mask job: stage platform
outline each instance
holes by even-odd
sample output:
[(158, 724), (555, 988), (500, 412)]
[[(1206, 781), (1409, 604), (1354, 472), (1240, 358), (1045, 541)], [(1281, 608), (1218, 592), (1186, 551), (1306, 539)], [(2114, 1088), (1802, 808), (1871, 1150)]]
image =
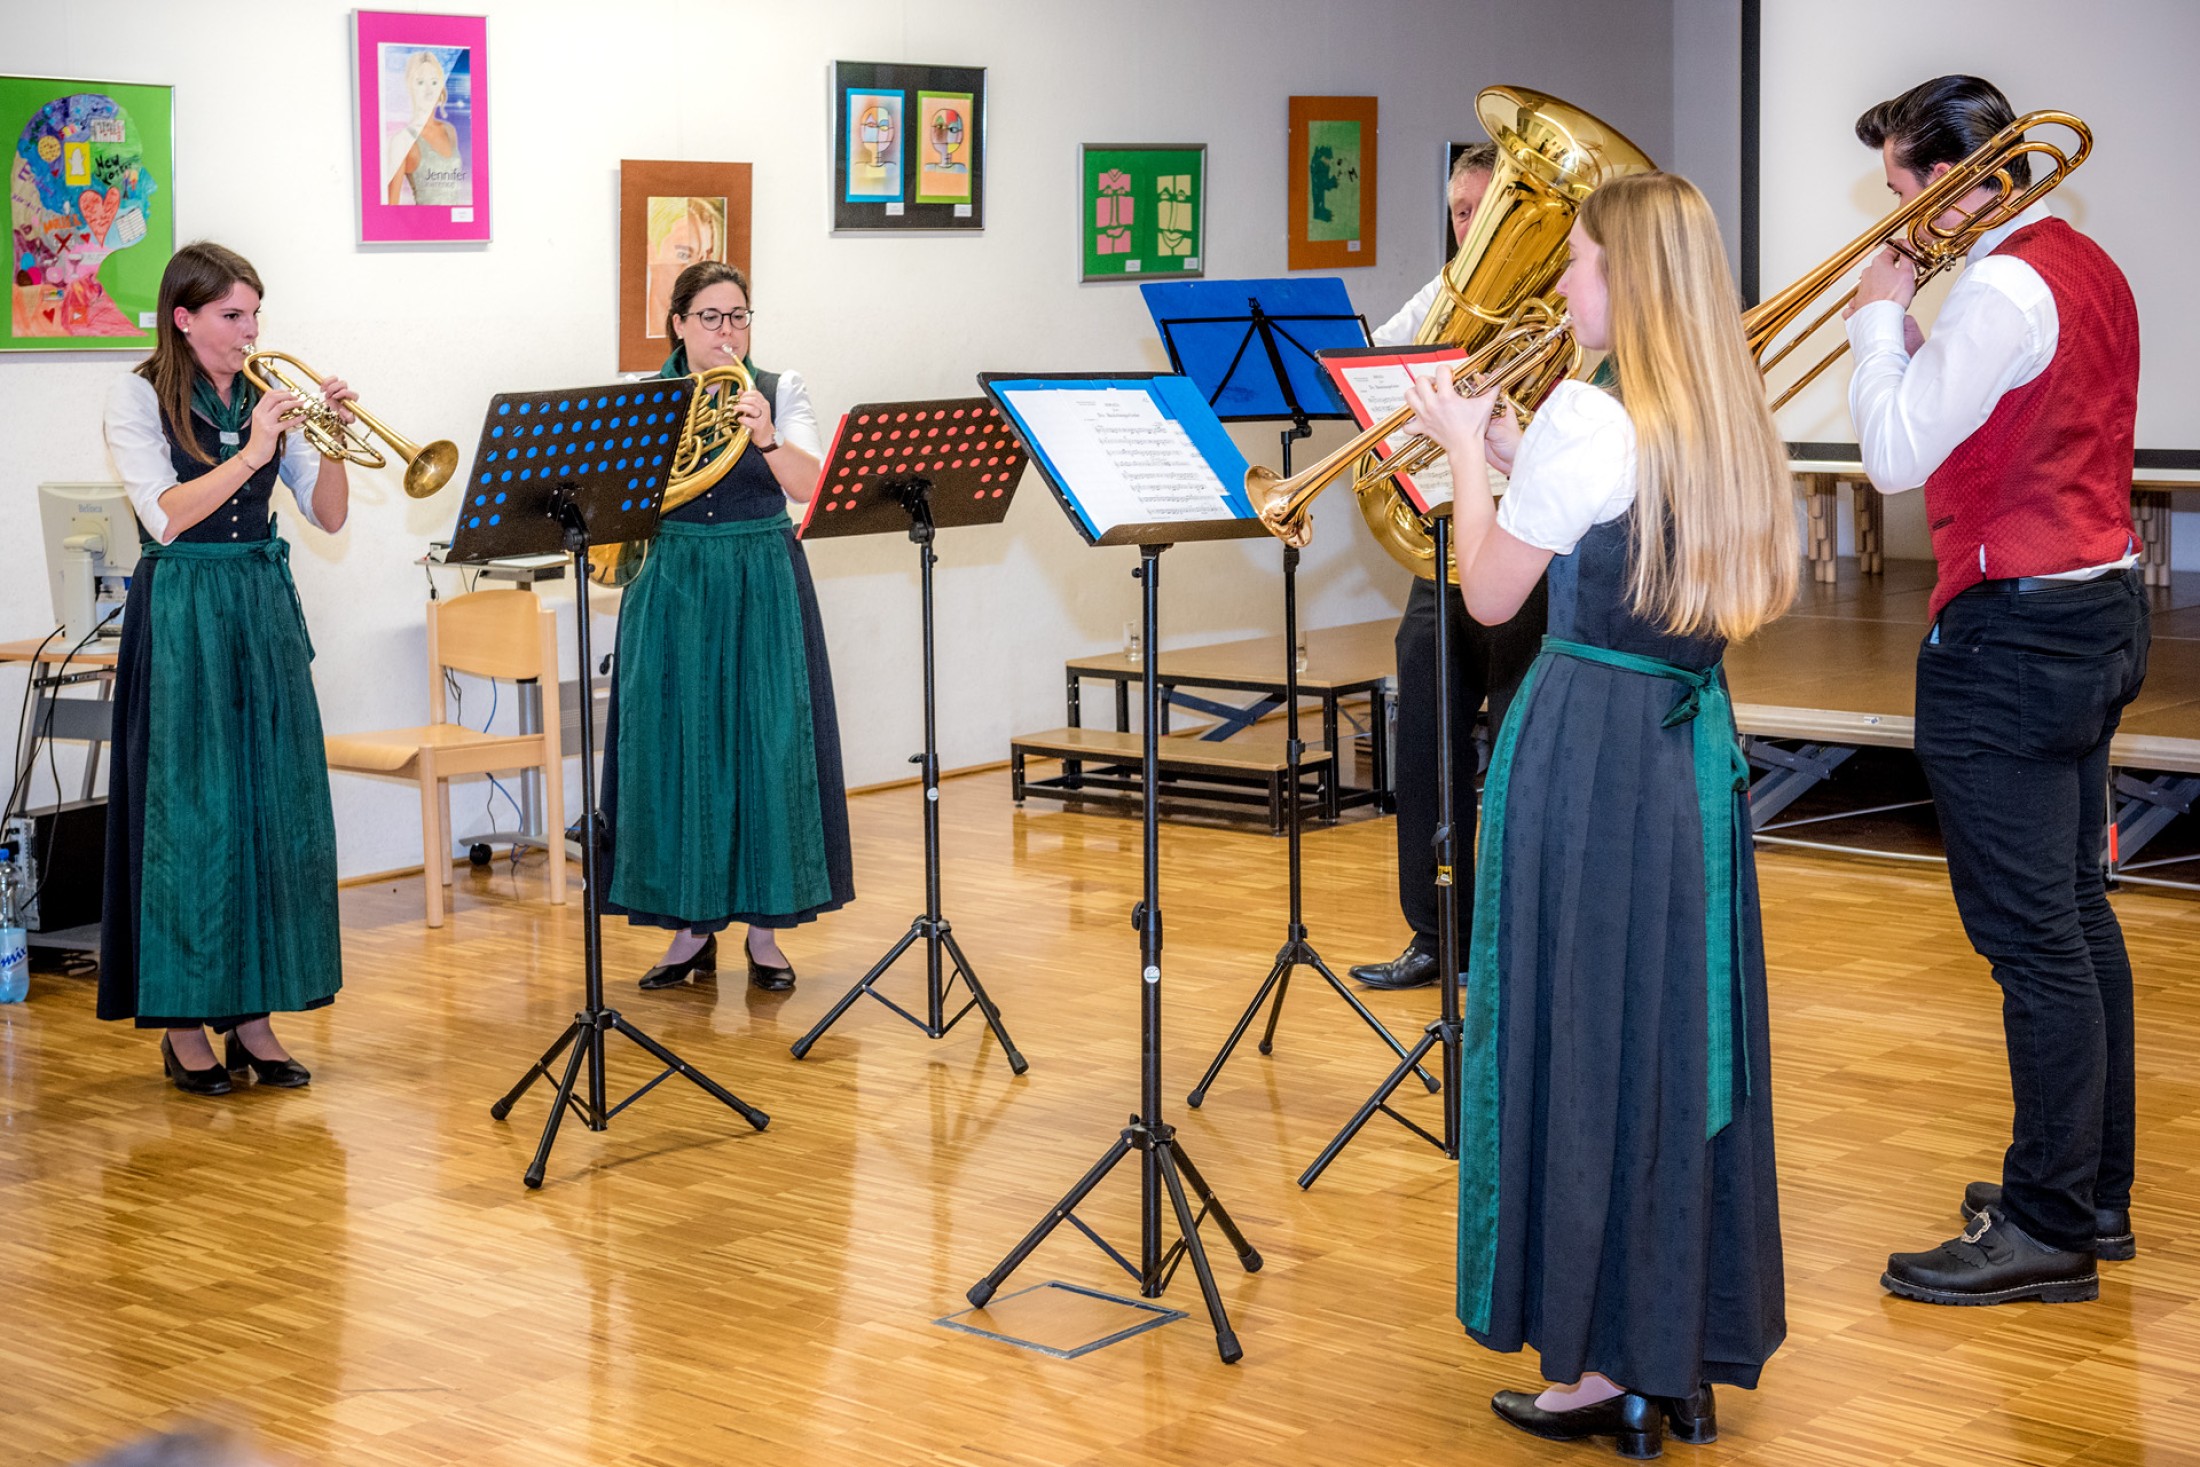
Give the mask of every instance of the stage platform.
[[(1800, 823), (1779, 818), (1797, 798), (1825, 782), (1861, 748), (1910, 749), (1914, 735), (1914, 657), (1927, 628), (1934, 569), (1929, 561), (1886, 560), (1882, 574), (1863, 574), (1853, 558), (1842, 558), (1832, 581), (1804, 579), (1795, 610), (1767, 631), (1728, 652), (1727, 666), (1737, 722), (1759, 774), (1751, 795), (1760, 842), (1822, 846), (1833, 843), (1792, 835)], [(2120, 880), (2159, 881), (2140, 874), (2157, 863), (2136, 859), (2143, 847), (2200, 799), (2200, 573), (2178, 573), (2152, 589), (2153, 639), (2145, 688), (2125, 714), (2111, 752), (2116, 766), (2117, 836), (2112, 861)], [(1878, 814), (1892, 807), (1879, 804), (1853, 813)], [(1833, 823), (1819, 813), (1812, 825)]]

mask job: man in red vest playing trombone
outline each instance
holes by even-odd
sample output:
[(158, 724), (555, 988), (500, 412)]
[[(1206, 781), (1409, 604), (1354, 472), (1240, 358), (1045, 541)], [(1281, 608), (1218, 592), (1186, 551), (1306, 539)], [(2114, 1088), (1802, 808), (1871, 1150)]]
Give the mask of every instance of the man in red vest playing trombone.
[[(1973, 1182), (1964, 1195), (1965, 1232), (1929, 1252), (1891, 1255), (1882, 1285), (1897, 1295), (1935, 1303), (2070, 1302), (2098, 1297), (2096, 1258), (2131, 1258), (2134, 1103), (2132, 975), (2120, 928), (2106, 898), (2103, 862), (2110, 738), (2145, 675), (2150, 631), (2130, 507), (2139, 357), (2137, 311), (2122, 272), (2098, 245), (2037, 205), (1979, 239), (1926, 341), (1906, 311), (1915, 289), (1910, 263), (1889, 249), (1867, 265), (1846, 325), (1856, 358), (1849, 399), (1869, 477), (1885, 493), (1923, 487), (1937, 568), (1932, 627), (1918, 653), (1915, 746), (1938, 812), (1954, 896), (1968, 936), (2001, 987), (2015, 1119), (2000, 1185)], [(1947, 75), (1870, 109), (1856, 124), (1859, 140), (1881, 151), (1889, 187), (1906, 202), (2015, 118), (2003, 93), (1981, 78)], [(1993, 197), (1989, 183), (1956, 206), (1966, 214)], [(2028, 159), (2011, 165), (2019, 188), (2028, 181)]]

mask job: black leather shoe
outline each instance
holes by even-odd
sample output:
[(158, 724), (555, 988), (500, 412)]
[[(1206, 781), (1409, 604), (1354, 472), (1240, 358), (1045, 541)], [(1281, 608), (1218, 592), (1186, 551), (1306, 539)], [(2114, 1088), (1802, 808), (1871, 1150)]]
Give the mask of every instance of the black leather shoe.
[(1712, 1385), (1707, 1381), (1688, 1397), (1655, 1397), (1663, 1412), (1668, 1435), (1675, 1440), (1692, 1445), (1710, 1444), (1718, 1438)]
[(1593, 1436), (1614, 1436), (1620, 1456), (1641, 1460), (1661, 1456), (1665, 1416), (1658, 1399), (1630, 1392), (1572, 1410), (1552, 1412), (1537, 1406), (1538, 1392), (1501, 1391), (1491, 1399), (1492, 1410), (1502, 1419), (1524, 1431), (1549, 1440), (1571, 1441)]
[(1434, 985), (1437, 981), (1439, 964), (1436, 954), (1410, 944), (1399, 957), (1389, 962), (1355, 966), (1349, 970), (1349, 976), (1369, 988), (1384, 990), (1404, 990)]
[(2098, 1273), (2091, 1253), (2058, 1250), (2042, 1244), (1991, 1209), (1978, 1214), (1963, 1234), (1927, 1252), (1891, 1255), (1881, 1281), (1884, 1288), (1897, 1295), (1930, 1303), (1952, 1305), (1988, 1305), (2031, 1300), (2047, 1303), (2082, 1302), (2098, 1298)]
[(231, 1093), (232, 1086), (228, 1072), (220, 1064), (200, 1071), (185, 1067), (175, 1053), (168, 1035), (163, 1034), (160, 1044), (164, 1073), (181, 1092), (194, 1095), (217, 1096)]
[(796, 984), (796, 974), (791, 966), (772, 967), (761, 964), (753, 954), (745, 951), (747, 957), (749, 982), (752, 987), (760, 991), (770, 993), (783, 993), (791, 990)]
[[(2136, 1248), (2128, 1210), (2095, 1209), (2095, 1254), (2098, 1259), (2106, 1261), (2125, 1261), (2136, 1257)], [(1997, 1183), (1973, 1182), (1967, 1186), (1961, 1206), (1962, 1215), (1967, 1223), (1981, 1211), (2000, 1208), (2002, 1189)]]
[(233, 1030), (227, 1035), (225, 1049), (225, 1067), (234, 1076), (249, 1071), (260, 1085), (281, 1088), (299, 1088), (311, 1083), (310, 1071), (293, 1059), (266, 1060), (252, 1055)]
[(679, 986), (693, 978), (697, 980), (715, 979), (717, 964), (716, 933), (707, 936), (703, 946), (685, 962), (653, 966), (639, 981), (639, 987), (646, 991)]

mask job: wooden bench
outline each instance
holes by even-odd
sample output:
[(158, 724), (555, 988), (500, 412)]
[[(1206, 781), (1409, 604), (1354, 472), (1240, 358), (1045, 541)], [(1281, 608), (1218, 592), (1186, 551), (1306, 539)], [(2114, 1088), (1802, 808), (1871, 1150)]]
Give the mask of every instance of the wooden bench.
[[(1160, 802), (1166, 808), (1265, 807), (1271, 834), (1283, 833), (1290, 780), (1284, 734), (1281, 726), (1251, 728), (1224, 742), (1204, 740), (1195, 732), (1166, 734), (1159, 740)], [(1028, 795), (1137, 808), (1142, 806), (1143, 737), (1138, 733), (1109, 729), (1070, 727), (1013, 737), (1011, 745), (1012, 796), (1019, 805)], [(1339, 813), (1339, 789), (1330, 752), (1310, 747), (1301, 751), (1299, 796), (1303, 815), (1334, 821)], [(1031, 756), (1062, 761), (1059, 775), (1041, 778), (1027, 776), (1026, 761)]]

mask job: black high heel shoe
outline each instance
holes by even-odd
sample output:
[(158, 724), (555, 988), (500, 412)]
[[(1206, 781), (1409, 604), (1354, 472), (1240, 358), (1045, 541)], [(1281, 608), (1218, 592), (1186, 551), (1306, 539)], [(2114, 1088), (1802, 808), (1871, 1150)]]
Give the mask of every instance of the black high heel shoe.
[(1704, 1382), (1688, 1397), (1656, 1397), (1664, 1412), (1667, 1433), (1675, 1440), (1692, 1445), (1708, 1444), (1717, 1441), (1717, 1426), (1712, 1384)]
[(762, 964), (744, 945), (744, 953), (747, 958), (749, 982), (753, 988), (766, 993), (783, 993), (789, 991), (796, 985), (796, 974), (791, 966), (772, 967)]
[(689, 959), (681, 963), (655, 965), (639, 981), (639, 987), (647, 991), (680, 986), (692, 977), (697, 980), (715, 979), (717, 967), (717, 944), (714, 932)]
[(232, 1030), (226, 1037), (225, 1052), (226, 1068), (233, 1075), (251, 1072), (259, 1085), (280, 1088), (299, 1088), (311, 1083), (310, 1071), (293, 1059), (266, 1060), (253, 1055)]
[(160, 1042), (164, 1073), (181, 1092), (194, 1095), (215, 1096), (229, 1094), (232, 1089), (229, 1073), (219, 1064), (199, 1071), (184, 1066), (174, 1051), (169, 1036), (164, 1033)]
[(1619, 1455), (1636, 1461), (1661, 1457), (1666, 1412), (1658, 1399), (1630, 1392), (1570, 1410), (1550, 1411), (1537, 1405), (1537, 1392), (1501, 1391), (1492, 1398), (1493, 1411), (1509, 1423), (1529, 1433), (1549, 1440), (1570, 1441), (1593, 1436), (1613, 1436)]

